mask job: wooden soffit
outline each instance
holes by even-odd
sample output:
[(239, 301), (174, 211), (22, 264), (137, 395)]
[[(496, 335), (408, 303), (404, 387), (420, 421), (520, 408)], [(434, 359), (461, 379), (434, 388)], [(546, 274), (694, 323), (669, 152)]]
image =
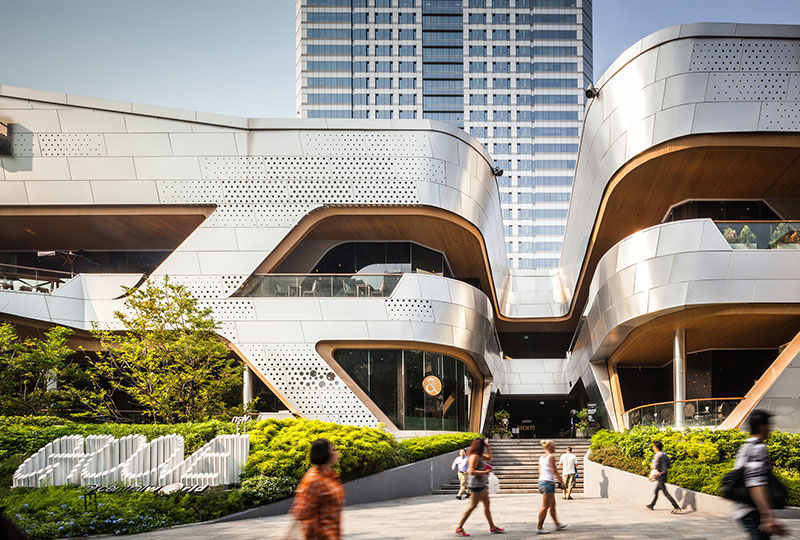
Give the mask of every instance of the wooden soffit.
[(686, 353), (692, 353), (710, 349), (756, 349), (777, 348), (793, 339), (800, 325), (800, 305), (792, 304), (725, 304), (686, 309), (656, 318), (634, 329), (623, 341), (609, 359), (609, 365), (613, 367), (635, 366), (662, 367), (672, 360), (674, 330), (681, 328), (686, 329)]

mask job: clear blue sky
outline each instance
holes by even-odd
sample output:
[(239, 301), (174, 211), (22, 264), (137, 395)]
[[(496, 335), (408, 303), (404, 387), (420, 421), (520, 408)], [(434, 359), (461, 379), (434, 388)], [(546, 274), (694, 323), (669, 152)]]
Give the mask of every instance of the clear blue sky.
[[(246, 116), (288, 117), (295, 116), (295, 0), (0, 0), (0, 83), (112, 99)], [(596, 80), (620, 52), (642, 37), (661, 28), (685, 22), (710, 21), (800, 24), (800, 0), (594, 0), (594, 63)]]

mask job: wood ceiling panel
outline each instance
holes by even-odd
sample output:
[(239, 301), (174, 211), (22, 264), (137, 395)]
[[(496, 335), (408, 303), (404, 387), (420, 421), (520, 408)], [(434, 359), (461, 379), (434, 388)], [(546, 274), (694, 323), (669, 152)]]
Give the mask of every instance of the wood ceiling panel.
[(141, 207), (97, 206), (75, 207), (0, 207), (0, 251), (16, 251), (83, 250), (90, 251), (113, 250), (172, 250), (185, 240), (214, 209), (208, 206), (178, 206), (161, 205)]

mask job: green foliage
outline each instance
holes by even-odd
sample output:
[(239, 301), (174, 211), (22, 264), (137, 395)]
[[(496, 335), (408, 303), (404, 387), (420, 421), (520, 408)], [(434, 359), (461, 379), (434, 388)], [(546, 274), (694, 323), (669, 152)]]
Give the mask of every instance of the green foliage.
[(0, 379), (0, 414), (11, 415), (24, 414), (36, 414), (51, 408), (64, 399), (64, 391), (50, 384), (72, 373), (76, 368), (69, 360), (74, 351), (67, 346), (67, 341), (72, 332), (69, 328), (57, 326), (45, 332), (43, 338), (33, 337), (22, 340), (12, 325), (4, 323), (0, 325), (0, 371), (3, 375)]
[(588, 426), (588, 408), (584, 408), (578, 411), (576, 415), (578, 420), (575, 424), (575, 429), (586, 433)]
[[(596, 462), (638, 474), (647, 474), (653, 455), (651, 447), (653, 441), (660, 440), (672, 463), (669, 474), (669, 482), (690, 489), (718, 496), (721, 477), (732, 469), (736, 453), (749, 435), (739, 430), (679, 430), (637, 426), (630, 430), (620, 433), (602, 430), (593, 436), (590, 458)], [(774, 431), (767, 443), (771, 457), (775, 464), (777, 475), (786, 483), (790, 493), (790, 505), (800, 504), (800, 435)]]
[(429, 458), (434, 456), (468, 447), (476, 437), (480, 439), (481, 435), (477, 433), (458, 433), (456, 434), (444, 434), (425, 437), (419, 437), (406, 439), (399, 442), (400, 447), (405, 450), (411, 462)]
[(337, 469), (344, 481), (376, 473), (398, 464), (396, 446), (392, 435), (380, 429), (346, 426), (314, 420), (297, 420), (276, 421), (260, 421), (248, 429), (252, 436), (250, 457), (245, 467), (244, 477), (252, 477), (257, 475), (270, 476), (288, 476), (298, 481), (310, 466), (309, 453), (311, 442), (320, 438), (326, 438), (338, 448), (340, 459)]
[(164, 496), (151, 493), (103, 493), (97, 495), (97, 513), (92, 507), (88, 512), (83, 509), (82, 489), (71, 487), (1, 489), (0, 494), (4, 502), (6, 515), (13, 519), (32, 539), (39, 540), (100, 534), (132, 534), (175, 525), (212, 519), (247, 508), (241, 491), (226, 491), (215, 489), (202, 494), (176, 493)]
[(612, 467), (639, 475), (647, 475), (648, 468), (644, 466), (642, 460), (624, 455), (618, 448), (611, 447), (592, 449), (590, 456), (591, 460), (605, 466)]
[(241, 488), (242, 494), (251, 505), (260, 505), (283, 499), (292, 495), (297, 483), (294, 478), (286, 477), (253, 476), (242, 481)]
[(231, 433), (235, 432), (235, 427), (232, 423), (215, 420), (203, 422), (166, 425), (162, 424), (93, 424), (79, 423), (53, 417), (0, 417), (0, 486), (8, 486), (17, 467), (27, 458), (49, 442), (65, 435), (93, 435), (108, 434), (118, 438), (132, 434), (142, 434), (149, 440), (168, 434), (175, 433), (183, 435), (185, 443), (185, 450), (189, 455), (218, 434)]
[(209, 308), (202, 309), (183, 285), (171, 283), (166, 276), (162, 282), (149, 281), (137, 290), (126, 289), (125, 311), (113, 314), (125, 330), (121, 333), (103, 329), (94, 329), (94, 335), (101, 342), (102, 351), (96, 360), (91, 360), (91, 372), (94, 389), (85, 404), (101, 412), (115, 413), (105, 383), (110, 382), (112, 390), (122, 391), (138, 403), (154, 421), (159, 419), (167, 423), (202, 420), (225, 410), (224, 395), (241, 382), (242, 365), (240, 361), (231, 359), (226, 346), (215, 333), (216, 325)]

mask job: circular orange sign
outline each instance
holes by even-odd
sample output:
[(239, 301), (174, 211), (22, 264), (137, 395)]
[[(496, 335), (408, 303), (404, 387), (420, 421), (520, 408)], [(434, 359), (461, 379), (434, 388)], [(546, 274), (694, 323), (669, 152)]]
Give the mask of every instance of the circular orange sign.
[(436, 396), (440, 394), (442, 390), (442, 384), (441, 380), (437, 377), (433, 375), (428, 375), (423, 381), (423, 388), (426, 393), (431, 396)]

